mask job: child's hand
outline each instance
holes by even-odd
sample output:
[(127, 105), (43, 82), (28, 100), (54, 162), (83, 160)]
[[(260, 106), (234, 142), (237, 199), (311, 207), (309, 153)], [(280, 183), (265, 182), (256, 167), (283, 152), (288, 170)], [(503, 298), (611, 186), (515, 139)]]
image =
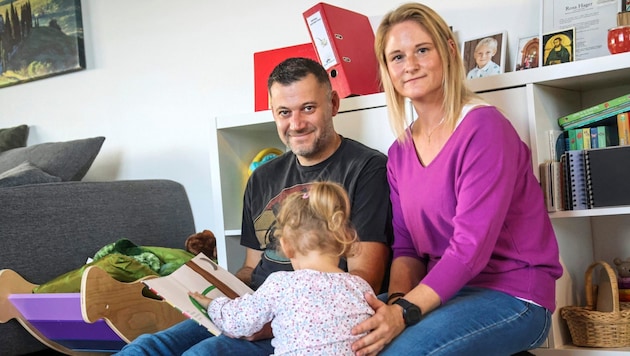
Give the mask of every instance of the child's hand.
[(210, 298), (209, 298), (198, 292), (191, 292), (187, 293), (193, 298), (201, 305), (206, 309), (207, 309), (209, 305), (212, 301), (214, 299)]

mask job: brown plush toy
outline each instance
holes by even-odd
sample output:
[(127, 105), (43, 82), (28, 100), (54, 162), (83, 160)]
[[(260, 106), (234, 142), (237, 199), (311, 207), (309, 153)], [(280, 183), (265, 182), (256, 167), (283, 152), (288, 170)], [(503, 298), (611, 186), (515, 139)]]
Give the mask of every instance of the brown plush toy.
[(209, 230), (203, 230), (203, 231), (189, 236), (185, 242), (185, 247), (187, 251), (195, 255), (199, 254), (201, 252), (215, 261), (217, 260), (216, 239), (213, 233)]

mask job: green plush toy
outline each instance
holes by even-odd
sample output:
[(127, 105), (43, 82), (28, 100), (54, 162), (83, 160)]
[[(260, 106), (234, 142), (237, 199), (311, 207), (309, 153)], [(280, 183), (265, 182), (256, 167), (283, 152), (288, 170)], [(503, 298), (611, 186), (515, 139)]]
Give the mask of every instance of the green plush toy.
[(193, 257), (193, 254), (181, 249), (158, 247), (137, 246), (128, 239), (122, 239), (101, 248), (94, 256), (93, 261), (77, 269), (64, 274), (35, 288), (32, 293), (76, 293), (80, 292), (81, 278), (84, 270), (91, 266), (97, 266), (107, 272), (115, 279), (122, 282), (132, 282), (144, 277), (153, 275), (158, 276), (164, 276), (170, 274)]

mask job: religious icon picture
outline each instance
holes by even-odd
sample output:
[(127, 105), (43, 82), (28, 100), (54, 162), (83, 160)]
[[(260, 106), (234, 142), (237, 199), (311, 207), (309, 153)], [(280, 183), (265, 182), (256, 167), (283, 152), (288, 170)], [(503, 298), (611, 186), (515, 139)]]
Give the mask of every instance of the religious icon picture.
[(574, 42), (575, 36), (575, 28), (571, 28), (549, 33), (543, 35), (543, 66), (552, 65), (574, 61), (575, 46)]

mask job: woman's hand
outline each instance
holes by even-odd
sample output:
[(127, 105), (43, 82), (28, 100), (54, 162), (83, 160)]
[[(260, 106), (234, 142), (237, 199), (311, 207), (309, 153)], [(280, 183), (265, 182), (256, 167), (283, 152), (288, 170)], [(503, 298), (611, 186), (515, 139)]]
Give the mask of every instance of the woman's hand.
[(379, 352), (405, 329), (405, 325), (402, 315), (402, 308), (397, 305), (387, 305), (379, 300), (372, 294), (366, 293), (365, 298), (369, 305), (375, 310), (375, 314), (352, 329), (352, 334), (356, 335), (367, 332), (368, 334), (353, 343), (352, 348), (356, 356), (371, 355), (375, 355)]

